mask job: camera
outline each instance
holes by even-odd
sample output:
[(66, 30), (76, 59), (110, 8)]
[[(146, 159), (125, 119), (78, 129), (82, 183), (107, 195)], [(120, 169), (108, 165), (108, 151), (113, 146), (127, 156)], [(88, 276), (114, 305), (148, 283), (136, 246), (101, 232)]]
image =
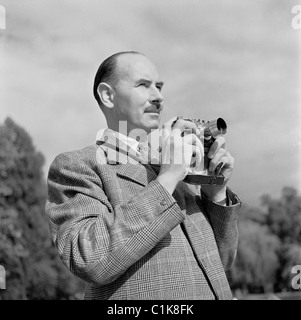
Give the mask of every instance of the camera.
[(200, 132), (199, 139), (203, 142), (204, 150), (204, 161), (203, 172), (197, 173), (193, 170), (187, 174), (184, 180), (185, 182), (196, 185), (206, 184), (213, 185), (222, 185), (224, 181), (224, 175), (219, 174), (219, 170), (222, 164), (217, 167), (214, 174), (210, 175), (207, 174), (207, 170), (209, 166), (210, 160), (208, 157), (208, 153), (210, 148), (214, 142), (220, 135), (224, 135), (227, 131), (227, 125), (224, 119), (220, 118), (209, 121), (194, 118), (190, 119), (182, 119), (184, 120), (193, 122), (197, 128)]

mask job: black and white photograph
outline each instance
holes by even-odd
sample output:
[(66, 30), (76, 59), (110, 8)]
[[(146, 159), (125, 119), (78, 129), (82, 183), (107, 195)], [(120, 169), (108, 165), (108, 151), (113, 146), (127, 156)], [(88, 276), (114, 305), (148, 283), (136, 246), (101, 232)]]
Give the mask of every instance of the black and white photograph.
[[(301, 300), (301, 0), (143, 0), (21, 0), (0, 0), (0, 300), (114, 300), (100, 311), (103, 316), (146, 317), (160, 315), (200, 316), (198, 300)], [(133, 300), (132, 304), (122, 304), (121, 300)], [(134, 302), (142, 299), (146, 305)]]

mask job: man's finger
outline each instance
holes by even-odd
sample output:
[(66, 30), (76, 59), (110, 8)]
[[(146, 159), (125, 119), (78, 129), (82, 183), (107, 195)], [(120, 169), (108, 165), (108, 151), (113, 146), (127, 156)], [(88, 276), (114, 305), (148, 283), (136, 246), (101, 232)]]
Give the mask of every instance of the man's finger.
[(215, 154), (213, 158), (211, 159), (209, 167), (209, 172), (213, 172), (216, 168), (219, 163), (221, 162), (221, 158), (224, 158), (226, 156), (227, 152), (225, 149), (221, 148), (220, 148)]
[(174, 122), (175, 124), (175, 121), (179, 118), (177, 117), (173, 117), (162, 125), (162, 130), (161, 128), (160, 134), (164, 142), (165, 141), (166, 141), (170, 135), (172, 128)]
[(234, 159), (230, 154), (230, 153), (226, 151), (227, 152), (223, 155), (219, 156), (219, 154), (216, 155), (217, 158), (213, 160), (215, 160), (215, 161), (210, 163), (209, 170), (209, 172), (214, 172), (217, 174), (221, 172), (224, 168), (233, 168), (235, 160)]
[(215, 156), (216, 152), (221, 148), (225, 148), (225, 143), (226, 145), (225, 138), (223, 136), (219, 136), (214, 142), (210, 148), (208, 154), (208, 158), (211, 159)]
[(193, 145), (196, 145), (198, 139), (196, 135), (191, 133), (190, 134), (186, 134), (183, 138), (185, 144), (186, 143)]
[(184, 132), (183, 133), (182, 137), (185, 134), (193, 133), (195, 134), (197, 129), (195, 124), (193, 122), (181, 119), (178, 119), (174, 124), (173, 129), (178, 129), (182, 131), (180, 132)]
[(170, 119), (162, 125), (162, 129), (164, 129), (171, 130), (175, 122), (177, 121), (178, 117), (173, 117)]
[(196, 146), (200, 153), (200, 156), (203, 157), (204, 155), (204, 149), (203, 145), (198, 137), (194, 134), (192, 134), (184, 136), (183, 140), (185, 144), (193, 146)]
[(201, 166), (203, 159), (203, 148), (200, 149), (198, 146), (193, 146), (193, 151), (191, 161), (191, 167), (195, 168), (199, 168)]

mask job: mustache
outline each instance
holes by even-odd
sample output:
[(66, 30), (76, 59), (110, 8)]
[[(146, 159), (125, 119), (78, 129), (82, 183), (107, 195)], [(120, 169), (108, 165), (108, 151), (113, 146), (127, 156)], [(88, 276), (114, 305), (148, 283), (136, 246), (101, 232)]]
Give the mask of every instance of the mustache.
[(154, 104), (153, 102), (153, 104), (145, 109), (145, 112), (148, 113), (160, 113), (162, 109), (161, 104), (162, 103), (158, 103)]

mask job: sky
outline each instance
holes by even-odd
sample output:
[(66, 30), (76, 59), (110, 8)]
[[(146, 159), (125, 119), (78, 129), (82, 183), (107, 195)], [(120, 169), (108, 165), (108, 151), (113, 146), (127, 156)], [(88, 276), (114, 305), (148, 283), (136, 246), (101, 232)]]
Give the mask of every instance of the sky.
[(101, 62), (110, 55), (118, 51), (135, 50), (144, 53), (157, 67), (164, 84), (163, 92), (165, 100), (162, 123), (177, 115), (208, 120), (222, 117), (227, 123), (229, 132), (225, 135), (228, 150), (235, 157), (235, 167), (229, 186), (248, 206), (258, 206), (263, 193), (279, 198), (283, 186), (293, 186), (301, 192), (301, 107), (300, 77), (301, 30), (292, 28), (292, 20), (295, 15), (292, 11), (293, 5), (301, 5), (301, 0), (210, 0), (142, 0), (60, 0), (0, 0), (0, 8), (5, 8), (5, 29), (0, 25), (0, 124), (9, 116), (29, 132), (37, 149), (45, 155), (44, 171), (46, 176), (51, 162), (59, 153), (82, 148), (94, 143), (97, 131), (106, 126), (105, 119), (93, 97), (92, 89), (95, 73)]

